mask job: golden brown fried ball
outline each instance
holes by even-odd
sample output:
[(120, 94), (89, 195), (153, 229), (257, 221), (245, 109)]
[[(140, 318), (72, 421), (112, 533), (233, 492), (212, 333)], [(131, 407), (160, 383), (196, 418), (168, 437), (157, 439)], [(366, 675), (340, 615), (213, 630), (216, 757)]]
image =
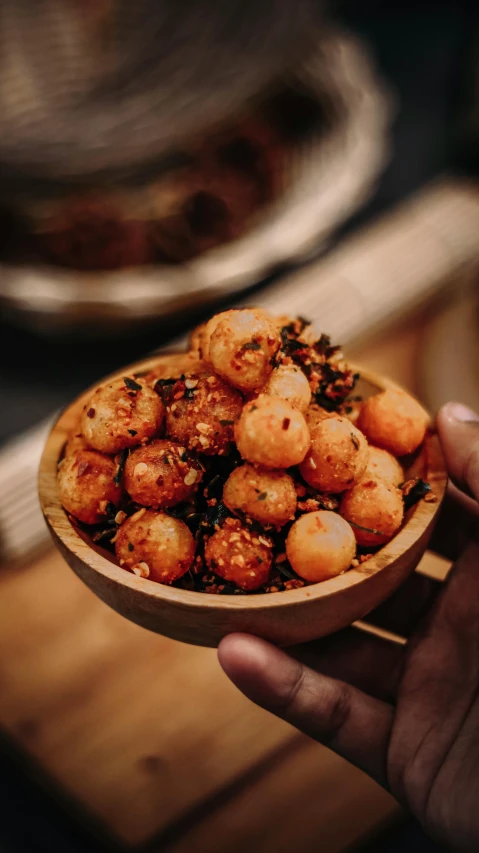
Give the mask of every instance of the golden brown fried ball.
[(149, 578), (160, 583), (169, 584), (181, 577), (191, 568), (195, 554), (195, 541), (190, 531), (184, 522), (160, 512), (142, 509), (126, 520), (118, 530), (115, 544), (116, 554), (121, 566), (142, 577)]
[(159, 396), (146, 384), (145, 380), (132, 377), (126, 377), (114, 380), (97, 388), (84, 410), (81, 421), (82, 432), (89, 445), (97, 450), (113, 454), (123, 449), (135, 446), (159, 434), (164, 418), (164, 406)]
[(70, 456), (71, 454), (76, 452), (79, 450), (87, 450), (91, 449), (83, 436), (80, 431), (80, 426), (78, 426), (78, 430), (72, 433), (69, 438), (65, 447), (64, 452), (64, 457)]
[(325, 409), (317, 404), (314, 403), (310, 405), (305, 413), (305, 418), (309, 429), (311, 433), (316, 424), (328, 418), (334, 418), (338, 416), (336, 412), (329, 412)]
[(218, 313), (212, 317), (205, 323), (201, 333), (201, 358), (210, 363), (210, 341), (213, 333), (222, 321), (230, 318), (238, 309), (231, 309)]
[(163, 509), (191, 499), (197, 490), (203, 474), (202, 467), (196, 458), (182, 446), (172, 441), (159, 439), (153, 441), (146, 446), (135, 449), (126, 460), (124, 471), (124, 484), (126, 490), (133, 500), (143, 506), (159, 509)]
[(359, 417), (363, 403), (363, 400), (352, 400), (350, 401), (346, 401), (341, 408), (340, 412), (341, 416), (347, 417), (351, 422), (357, 426)]
[(369, 457), (365, 475), (374, 478), (379, 478), (395, 486), (399, 486), (404, 480), (404, 472), (399, 462), (394, 456), (384, 449), (369, 445)]
[(281, 365), (274, 369), (270, 375), (268, 380), (262, 390), (262, 392), (270, 395), (279, 397), (288, 401), (295, 408), (305, 414), (311, 401), (311, 389), (307, 378), (300, 368), (293, 364), (291, 365)]
[(286, 551), (289, 562), (298, 575), (309, 582), (319, 582), (340, 574), (349, 568), (356, 552), (356, 543), (354, 534), (349, 524), (336, 513), (329, 511), (319, 511), (305, 514), (293, 524), (286, 540)]
[(235, 428), (235, 436), (238, 449), (243, 459), (266, 468), (287, 468), (299, 464), (304, 458), (309, 449), (310, 441), (309, 431), (303, 415), (288, 402), (279, 398), (261, 394), (258, 398), (247, 403)]
[(207, 455), (225, 455), (230, 451), (234, 436), (234, 426), (241, 413), (243, 401), (240, 393), (211, 371), (202, 374), (189, 376), (184, 382), (180, 382), (171, 389), (166, 407), (166, 430), (169, 436), (190, 450)]
[(373, 547), (386, 543), (393, 537), (400, 527), (403, 520), (404, 510), (402, 494), (399, 489), (379, 478), (365, 477), (345, 494), (340, 502), (340, 514), (352, 525), (354, 534), (359, 545), (367, 547)]
[(258, 468), (247, 463), (233, 470), (225, 484), (223, 492), (223, 502), (233, 512), (240, 511), (255, 520), (265, 525), (272, 525), (280, 529), (295, 514), (297, 502), (297, 497), (293, 479), (283, 471), (274, 471)]
[(272, 370), (272, 359), (280, 347), (281, 341), (277, 322), (265, 312), (258, 309), (247, 309), (230, 312), (219, 322), (211, 335), (209, 343), (209, 358), (216, 372), (225, 378), (235, 387), (245, 392), (259, 389), (263, 387)]
[(325, 419), (316, 424), (311, 431), (311, 448), (300, 468), (300, 472), (305, 481), (314, 488), (322, 492), (331, 493), (339, 493), (350, 487), (360, 479), (366, 469), (368, 458), (368, 446), (364, 435), (346, 418), (337, 417)]
[(398, 457), (414, 452), (424, 440), (427, 426), (428, 418), (426, 413), (417, 401), (401, 390), (388, 389), (368, 399), (362, 406), (358, 421), (358, 426), (365, 434), (370, 442), (387, 450)]
[(205, 547), (205, 558), (209, 568), (224, 579), (237, 585), (244, 590), (254, 590), (264, 585), (268, 580), (272, 563), (272, 555), (273, 543), (268, 537), (249, 531), (239, 520), (228, 518), (221, 529), (216, 531), (208, 540)]
[(61, 503), (67, 511), (80, 521), (89, 524), (98, 524), (106, 519), (108, 502), (118, 506), (122, 497), (122, 487), (114, 482), (114, 478), (117, 473), (118, 466), (113, 459), (99, 452), (79, 447), (65, 457), (60, 464), (58, 474), (58, 483)]

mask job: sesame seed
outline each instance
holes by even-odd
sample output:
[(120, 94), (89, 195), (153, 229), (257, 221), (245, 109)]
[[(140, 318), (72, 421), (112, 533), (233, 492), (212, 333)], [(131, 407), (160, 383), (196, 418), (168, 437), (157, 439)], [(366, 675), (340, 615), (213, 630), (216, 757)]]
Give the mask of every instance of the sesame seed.
[(314, 470), (316, 470), (317, 466), (313, 459), (311, 458), (310, 457), (309, 463), (310, 467)]
[(150, 574), (150, 570), (148, 564), (143, 561), (136, 566), (132, 567), (132, 572), (137, 576), (145, 578), (148, 578)]
[(202, 446), (204, 447), (208, 447), (209, 445), (209, 440), (204, 435), (200, 435), (199, 437), (199, 441)]
[(193, 485), (196, 481), (198, 472), (197, 471), (193, 469), (189, 469), (189, 470), (184, 478), (184, 484), (188, 486)]
[(198, 422), (196, 425), (196, 429), (201, 433), (206, 433), (210, 431), (211, 427), (207, 424), (202, 422)]
[(269, 548), (272, 547), (272, 543), (260, 536), (257, 538), (259, 539), (259, 543), (263, 544), (264, 546)]
[(148, 468), (147, 464), (140, 462), (141, 463), (137, 463), (134, 469), (134, 476), (142, 476), (147, 472)]
[(146, 510), (146, 508), (142, 508), (132, 515), (130, 519), (132, 521), (137, 521), (145, 514)]
[(189, 379), (185, 379), (185, 386), (187, 389), (191, 389), (195, 388), (198, 384), (198, 380)]
[(116, 524), (120, 524), (124, 521), (127, 516), (125, 512), (124, 511), (120, 511), (116, 514), (115, 518), (115, 522)]

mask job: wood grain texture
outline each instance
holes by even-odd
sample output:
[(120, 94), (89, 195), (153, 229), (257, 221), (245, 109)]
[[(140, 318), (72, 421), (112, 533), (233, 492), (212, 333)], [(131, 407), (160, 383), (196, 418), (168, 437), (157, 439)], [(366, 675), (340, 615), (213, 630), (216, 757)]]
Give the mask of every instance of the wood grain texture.
[[(39, 480), (40, 498), (45, 517), (55, 543), (73, 570), (101, 599), (127, 618), (151, 630), (182, 641), (205, 646), (215, 646), (226, 634), (236, 631), (252, 633), (282, 645), (308, 641), (333, 632), (364, 616), (395, 590), (417, 565), (427, 546), (446, 487), (447, 478), (437, 436), (431, 430), (409, 473), (418, 473), (428, 479), (438, 498), (436, 503), (420, 502), (408, 515), (403, 527), (394, 539), (358, 568), (320, 584), (276, 594), (237, 597), (209, 596), (165, 586), (130, 574), (115, 564), (108, 552), (91, 544), (87, 536), (70, 521), (60, 503), (57, 486), (57, 465), (68, 435), (76, 426), (80, 412), (90, 394), (89, 389), (64, 412), (50, 434), (41, 462)], [(388, 387), (397, 387), (393, 382), (359, 367), (362, 377), (358, 392), (366, 396)], [(167, 355), (123, 368), (112, 376), (146, 372), (157, 364), (168, 359)]]
[[(236, 850), (238, 825), (249, 820), (265, 840), (271, 835), (265, 850), (275, 850), (279, 817), (298, 833), (297, 851), (310, 851), (309, 833), (335, 839), (331, 850), (347, 849), (354, 840), (397, 812), (397, 807), (386, 794), (362, 774), (324, 748), (298, 737), (299, 752), (283, 748), (296, 736), (288, 725), (246, 701), (223, 675), (213, 650), (182, 644), (144, 630), (122, 618), (98, 599), (66, 566), (60, 555), (53, 551), (25, 570), (3, 568), (0, 574), (0, 728), (37, 764), (63, 794), (63, 805), (84, 821), (94, 835), (102, 828), (130, 851), (143, 844), (174, 837), (178, 850), (201, 851), (211, 843), (211, 853)], [(192, 832), (192, 844), (183, 844), (182, 833)], [(337, 818), (342, 809), (353, 816), (346, 821)], [(237, 838), (248, 835), (247, 824)], [(280, 760), (269, 760), (280, 751)]]
[(376, 784), (357, 769), (346, 765), (343, 759), (309, 739), (301, 738), (296, 750), (214, 813), (206, 815), (202, 821), (188, 831), (176, 842), (166, 847), (167, 853), (242, 853), (249, 850), (264, 853), (340, 853), (363, 841), (371, 832), (380, 830), (381, 824), (392, 822), (400, 817), (401, 811), (396, 801)]
[(144, 842), (190, 811), (198, 802), (205, 801), (278, 748), (293, 733), (289, 726), (249, 703), (223, 675), (213, 650), (185, 645), (151, 633), (123, 619), (94, 596), (67, 567), (54, 551), (25, 571), (3, 569), (0, 578), (0, 727), (50, 774), (56, 785), (93, 817), (126, 843), (134, 845)]

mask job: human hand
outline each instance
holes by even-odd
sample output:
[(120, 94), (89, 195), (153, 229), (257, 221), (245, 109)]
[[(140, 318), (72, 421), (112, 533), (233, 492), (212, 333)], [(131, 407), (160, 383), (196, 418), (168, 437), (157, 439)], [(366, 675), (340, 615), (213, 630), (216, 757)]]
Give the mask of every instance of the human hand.
[(392, 598), (371, 615), (368, 620), (410, 638), (403, 646), (351, 627), (328, 638), (283, 651), (253, 636), (234, 634), (224, 638), (217, 653), (226, 674), (247, 697), (340, 754), (382, 784), (417, 817), (428, 834), (460, 851), (479, 850), (479, 617), (479, 417), (459, 404), (450, 403), (438, 414), (437, 425), (452, 483), (452, 495), (439, 522), (435, 543), (451, 557), (462, 538), (463, 546), (445, 584), (438, 584), (415, 573)]

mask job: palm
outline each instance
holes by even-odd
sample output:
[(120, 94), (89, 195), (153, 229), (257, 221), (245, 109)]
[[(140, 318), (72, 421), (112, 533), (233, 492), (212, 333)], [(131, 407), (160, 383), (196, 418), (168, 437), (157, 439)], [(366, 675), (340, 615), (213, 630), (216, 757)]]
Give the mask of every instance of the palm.
[(467, 849), (467, 838), (479, 838), (479, 816), (476, 805), (479, 792), (479, 775), (478, 771), (479, 743), (477, 736), (479, 717), (479, 702), (477, 696), (479, 675), (479, 547), (472, 544), (456, 568), (448, 587), (406, 648), (403, 672), (398, 682), (393, 722), (387, 753), (387, 779), (392, 792), (412, 810), (431, 834)]

